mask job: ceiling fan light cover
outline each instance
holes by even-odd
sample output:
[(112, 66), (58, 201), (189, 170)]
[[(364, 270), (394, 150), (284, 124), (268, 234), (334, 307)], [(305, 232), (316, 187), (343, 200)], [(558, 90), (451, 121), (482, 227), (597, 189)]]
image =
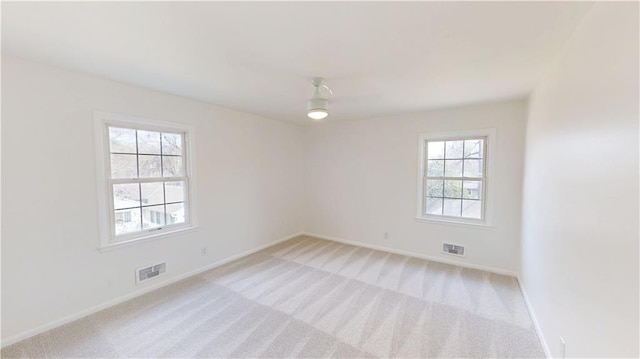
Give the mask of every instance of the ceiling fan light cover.
[(325, 118), (329, 115), (328, 114), (325, 110), (313, 110), (308, 112), (308, 117), (314, 120), (320, 120)]
[(316, 97), (307, 100), (307, 113), (308, 117), (312, 119), (317, 120), (323, 119), (328, 116), (328, 99)]

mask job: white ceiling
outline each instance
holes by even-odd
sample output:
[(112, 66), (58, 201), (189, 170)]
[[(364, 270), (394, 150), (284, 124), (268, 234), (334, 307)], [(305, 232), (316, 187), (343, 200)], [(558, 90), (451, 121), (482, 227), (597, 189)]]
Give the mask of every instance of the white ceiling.
[(527, 96), (592, 5), (584, 2), (453, 2), (303, 3), (206, 3), (202, 2), (122, 3), (12, 3), (2, 2), (2, 53), (69, 68), (291, 122), (306, 123), (305, 102), (314, 92), (309, 80), (312, 76), (324, 76), (335, 94), (330, 100), (330, 120), (344, 120), (418, 111), (432, 108)]

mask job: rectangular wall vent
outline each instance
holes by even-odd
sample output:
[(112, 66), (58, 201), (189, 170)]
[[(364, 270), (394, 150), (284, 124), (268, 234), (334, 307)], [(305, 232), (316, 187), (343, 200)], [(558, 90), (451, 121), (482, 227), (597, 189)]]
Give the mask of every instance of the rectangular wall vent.
[(445, 253), (458, 256), (465, 257), (465, 247), (463, 246), (446, 243), (443, 243), (442, 251)]
[(153, 265), (144, 267), (136, 270), (136, 284), (144, 281), (161, 275), (166, 272), (166, 263), (161, 263)]

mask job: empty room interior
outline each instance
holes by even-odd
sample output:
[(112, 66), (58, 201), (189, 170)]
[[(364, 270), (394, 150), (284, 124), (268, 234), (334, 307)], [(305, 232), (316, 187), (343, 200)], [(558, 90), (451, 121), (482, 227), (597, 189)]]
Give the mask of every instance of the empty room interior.
[(1, 2), (1, 117), (1, 356), (11, 358), (639, 358), (639, 188), (640, 10), (638, 2), (479, 2)]

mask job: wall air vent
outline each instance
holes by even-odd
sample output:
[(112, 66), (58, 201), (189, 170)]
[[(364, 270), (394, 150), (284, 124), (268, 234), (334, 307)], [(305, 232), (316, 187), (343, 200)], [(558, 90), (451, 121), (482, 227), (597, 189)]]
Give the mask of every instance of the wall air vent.
[(137, 269), (135, 273), (136, 275), (136, 285), (146, 280), (156, 277), (160, 276), (166, 272), (166, 263), (161, 263)]
[(443, 243), (442, 252), (448, 254), (464, 257), (465, 257), (465, 247), (463, 246), (446, 243)]

